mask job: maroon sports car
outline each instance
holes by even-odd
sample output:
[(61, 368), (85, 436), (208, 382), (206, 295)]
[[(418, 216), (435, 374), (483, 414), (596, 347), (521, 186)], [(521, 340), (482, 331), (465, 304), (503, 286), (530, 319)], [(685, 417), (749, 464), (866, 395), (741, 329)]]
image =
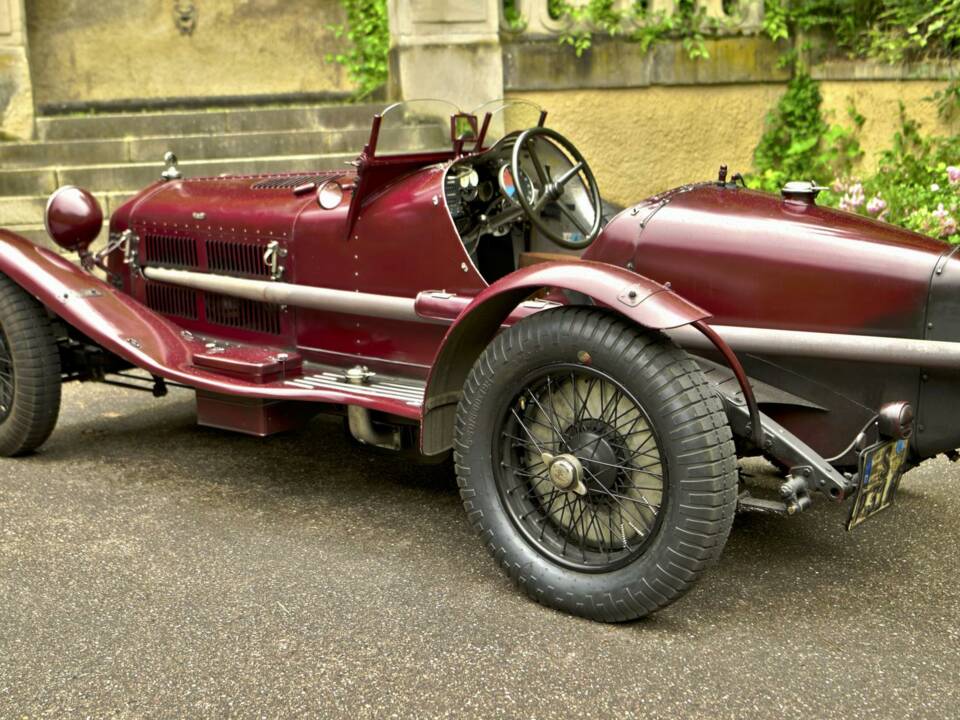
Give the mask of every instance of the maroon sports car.
[[(791, 515), (808, 509), (815, 495), (850, 506), (851, 529), (891, 504), (904, 471), (923, 459), (960, 446), (960, 429), (953, 421), (960, 363), (960, 263), (953, 247), (873, 220), (817, 206), (814, 184), (794, 181), (778, 197), (747, 190), (722, 168), (716, 180), (674, 188), (614, 214), (604, 203), (588, 163), (570, 140), (544, 125), (546, 113), (529, 103), (497, 101), (469, 114), (435, 101), (395, 103), (374, 117), (369, 141), (351, 167), (296, 174), (183, 178), (171, 154), (159, 179), (113, 213), (106, 245), (90, 250), (103, 221), (92, 194), (66, 186), (49, 198), (45, 221), (52, 240), (80, 256), (77, 265), (10, 232), (0, 231), (0, 455), (18, 456), (39, 448), (55, 427), (63, 381), (95, 381), (146, 388), (161, 397), (171, 384), (195, 389), (199, 424), (262, 436), (295, 429), (320, 412), (339, 413), (355, 439), (370, 446), (437, 460), (453, 454), (464, 508), (486, 547), (517, 586), (540, 603), (610, 622), (641, 617), (678, 599), (719, 556), (737, 510)], [(737, 457), (764, 456), (783, 473), (778, 495), (754, 497), (739, 484)]]

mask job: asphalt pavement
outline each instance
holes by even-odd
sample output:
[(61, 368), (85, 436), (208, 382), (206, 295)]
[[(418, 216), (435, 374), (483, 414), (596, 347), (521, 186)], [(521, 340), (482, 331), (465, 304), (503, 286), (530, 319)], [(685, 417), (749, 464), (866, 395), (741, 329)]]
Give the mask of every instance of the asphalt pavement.
[(845, 509), (822, 500), (796, 519), (741, 515), (719, 564), (686, 598), (650, 618), (626, 625), (605, 625), (567, 616), (529, 602), (507, 582), (467, 527), (449, 465), (420, 466), (358, 447), (344, 437), (339, 420), (317, 419), (305, 431), (266, 440), (195, 427), (192, 395), (177, 390), (164, 400), (111, 387), (67, 386), (60, 426), (40, 454), (17, 461), (0, 460), (0, 718), (160, 717), (489, 718), (960, 718), (960, 467), (940, 458), (907, 474), (896, 507), (849, 534), (843, 528)]

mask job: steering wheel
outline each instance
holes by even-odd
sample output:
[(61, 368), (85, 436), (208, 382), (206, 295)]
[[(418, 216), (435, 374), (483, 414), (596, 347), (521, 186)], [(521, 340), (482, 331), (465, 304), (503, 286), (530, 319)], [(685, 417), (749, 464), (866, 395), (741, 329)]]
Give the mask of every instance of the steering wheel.
[[(514, 144), (511, 161), (510, 170), (517, 184), (516, 198), (521, 208), (530, 221), (544, 236), (563, 248), (578, 250), (586, 248), (595, 240), (600, 231), (602, 219), (601, 197), (594, 175), (582, 155), (570, 141), (554, 130), (543, 127), (533, 127), (521, 133)], [(565, 152), (574, 162), (573, 167), (554, 179), (538, 153), (536, 140), (541, 136)], [(590, 227), (560, 200), (564, 193), (566, 185), (575, 179), (580, 182), (586, 191), (593, 214), (593, 222)], [(556, 203), (559, 210), (577, 229), (583, 236), (578, 240), (569, 240), (550, 226), (544, 216), (544, 212), (551, 203)], [(528, 198), (519, 179), (524, 177), (520, 162), (525, 151), (536, 173), (536, 178), (528, 178), (535, 189), (534, 197)]]

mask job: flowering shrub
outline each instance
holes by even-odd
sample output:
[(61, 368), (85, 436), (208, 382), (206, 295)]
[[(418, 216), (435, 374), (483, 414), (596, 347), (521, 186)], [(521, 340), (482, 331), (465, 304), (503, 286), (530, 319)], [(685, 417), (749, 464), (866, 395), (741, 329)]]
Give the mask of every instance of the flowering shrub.
[(900, 110), (900, 130), (894, 134), (891, 147), (881, 154), (876, 173), (858, 178), (853, 172), (862, 154), (857, 135), (865, 119), (850, 107), (851, 129), (829, 124), (823, 116), (818, 83), (801, 67), (796, 67), (786, 92), (767, 118), (767, 126), (754, 154), (754, 173), (746, 179), (749, 187), (777, 193), (787, 180), (812, 180), (822, 185), (834, 180), (820, 198), (822, 204), (889, 222), (944, 240), (960, 243), (960, 135), (941, 137), (923, 135), (917, 122), (907, 117), (902, 104)]
[(923, 136), (917, 122), (908, 118), (901, 105), (901, 128), (894, 136), (892, 146), (881, 155), (877, 172), (863, 179), (852, 177), (836, 180), (824, 198), (826, 203), (843, 209), (901, 225), (912, 230), (952, 242), (960, 242), (957, 223), (960, 216), (960, 137)]

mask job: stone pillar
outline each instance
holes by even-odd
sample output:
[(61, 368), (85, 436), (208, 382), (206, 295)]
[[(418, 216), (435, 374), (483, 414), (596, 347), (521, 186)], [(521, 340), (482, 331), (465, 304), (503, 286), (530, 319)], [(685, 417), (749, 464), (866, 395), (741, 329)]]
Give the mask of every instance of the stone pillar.
[(391, 31), (391, 94), (396, 99), (428, 98), (449, 100), (468, 111), (489, 100), (501, 98), (504, 94), (502, 54), (499, 40), (500, 0), (389, 0), (389, 19)]
[(4, 136), (22, 139), (31, 139), (34, 131), (34, 105), (28, 59), (26, 25), (23, 0), (0, 0), (0, 131)]

